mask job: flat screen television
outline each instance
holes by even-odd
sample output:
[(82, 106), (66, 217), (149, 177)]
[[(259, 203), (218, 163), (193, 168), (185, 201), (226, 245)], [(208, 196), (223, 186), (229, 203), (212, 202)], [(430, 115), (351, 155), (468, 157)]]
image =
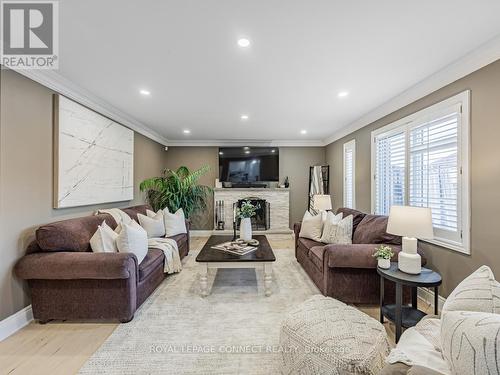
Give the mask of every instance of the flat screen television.
[(230, 182), (237, 185), (249, 185), (261, 182), (272, 182), (279, 181), (279, 149), (276, 147), (227, 147), (223, 148), (219, 148), (219, 180), (222, 182)]

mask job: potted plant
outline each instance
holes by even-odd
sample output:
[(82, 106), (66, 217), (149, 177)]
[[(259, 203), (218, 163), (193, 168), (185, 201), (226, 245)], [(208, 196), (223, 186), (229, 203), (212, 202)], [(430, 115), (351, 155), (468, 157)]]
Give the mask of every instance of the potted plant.
[(240, 238), (246, 241), (252, 240), (252, 230), (251, 219), (256, 213), (257, 207), (247, 200), (247, 201), (242, 202), (241, 207), (237, 208), (236, 213), (237, 217), (241, 219), (240, 224)]
[(374, 250), (376, 250), (374, 254), (373, 253), (373, 257), (377, 258), (378, 263), (378, 267), (383, 268), (381, 269), (386, 269), (390, 268), (390, 261), (394, 254), (391, 247), (383, 245), (380, 245), (379, 247)]
[(185, 166), (181, 166), (176, 171), (169, 169), (165, 169), (163, 176), (150, 178), (141, 182), (140, 187), (141, 191), (146, 192), (147, 200), (155, 211), (161, 209), (168, 208), (170, 212), (174, 212), (181, 208), (188, 219), (194, 211), (206, 209), (206, 197), (212, 190), (210, 187), (198, 184), (199, 178), (210, 170), (209, 166), (204, 166), (199, 169), (192, 172)]

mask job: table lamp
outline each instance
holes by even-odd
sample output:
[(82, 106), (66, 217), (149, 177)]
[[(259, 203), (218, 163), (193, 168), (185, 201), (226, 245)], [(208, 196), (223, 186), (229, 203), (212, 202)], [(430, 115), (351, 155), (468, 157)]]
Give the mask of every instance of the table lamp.
[(331, 195), (317, 194), (313, 196), (313, 208), (316, 210), (320, 211), (324, 211), (331, 210), (332, 208), (331, 199)]
[(406, 273), (413, 274), (419, 274), (421, 271), (421, 258), (417, 251), (417, 238), (424, 239), (433, 239), (432, 213), (430, 208), (406, 206), (391, 206), (390, 211), (387, 228), (387, 233), (403, 236), (402, 241), (402, 250), (398, 255), (398, 269)]

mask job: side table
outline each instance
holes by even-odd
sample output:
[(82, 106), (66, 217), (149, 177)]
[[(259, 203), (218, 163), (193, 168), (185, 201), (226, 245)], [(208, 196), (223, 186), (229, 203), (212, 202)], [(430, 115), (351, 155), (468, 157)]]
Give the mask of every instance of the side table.
[[(442, 281), (440, 274), (427, 268), (422, 267), (422, 273), (415, 275), (406, 273), (399, 270), (397, 262), (392, 262), (389, 269), (376, 268), (380, 278), (380, 322), (383, 323), (385, 317), (394, 322), (396, 329), (396, 343), (398, 342), (402, 332), (402, 328), (408, 328), (417, 324), (426, 314), (417, 308), (417, 287), (423, 287), (434, 288), (434, 313), (438, 316), (438, 289)], [(386, 279), (395, 283), (396, 291), (396, 304), (384, 304), (384, 280)], [(402, 292), (403, 286), (407, 286), (411, 287), (412, 293), (412, 302), (411, 306), (402, 306)]]

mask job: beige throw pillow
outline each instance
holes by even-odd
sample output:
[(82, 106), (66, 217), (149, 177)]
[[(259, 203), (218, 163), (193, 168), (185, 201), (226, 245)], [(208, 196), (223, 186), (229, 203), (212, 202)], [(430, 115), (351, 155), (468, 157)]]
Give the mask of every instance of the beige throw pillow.
[(137, 222), (133, 221), (128, 224), (122, 224), (122, 228), (116, 240), (116, 244), (119, 252), (132, 253), (136, 255), (139, 264), (143, 261), (147, 254), (148, 250), (148, 242), (147, 233)]
[(299, 237), (307, 238), (319, 242), (321, 241), (322, 230), (323, 228), (323, 216), (321, 213), (313, 216), (309, 211), (306, 211), (303, 217), (302, 222), (301, 229), (299, 235)]
[(462, 311), (449, 311), (441, 318), (441, 343), (443, 356), (451, 367), (453, 375), (488, 374), (498, 374), (500, 366), (498, 355), (498, 348), (500, 348), (500, 314), (478, 312)]
[(332, 212), (328, 212), (326, 220), (323, 229), (323, 233), (321, 237), (321, 242), (329, 244), (352, 244), (353, 220), (353, 216), (351, 215), (347, 216), (346, 218), (342, 218), (342, 212), (335, 216)]
[(166, 232), (165, 227), (164, 219), (162, 211), (158, 211), (158, 213), (151, 217), (149, 215), (147, 216), (141, 214), (137, 214), (140, 225), (146, 230), (148, 238), (157, 238), (164, 237)]
[(116, 239), (119, 235), (110, 228), (104, 220), (103, 223), (99, 225), (96, 231), (90, 240), (90, 245), (93, 252), (117, 252)]
[(500, 313), (500, 284), (496, 281), (492, 271), (488, 266), (483, 265), (473, 273), (462, 281), (452, 292), (446, 300), (442, 310), (442, 314), (452, 311), (468, 311), (492, 313)]

